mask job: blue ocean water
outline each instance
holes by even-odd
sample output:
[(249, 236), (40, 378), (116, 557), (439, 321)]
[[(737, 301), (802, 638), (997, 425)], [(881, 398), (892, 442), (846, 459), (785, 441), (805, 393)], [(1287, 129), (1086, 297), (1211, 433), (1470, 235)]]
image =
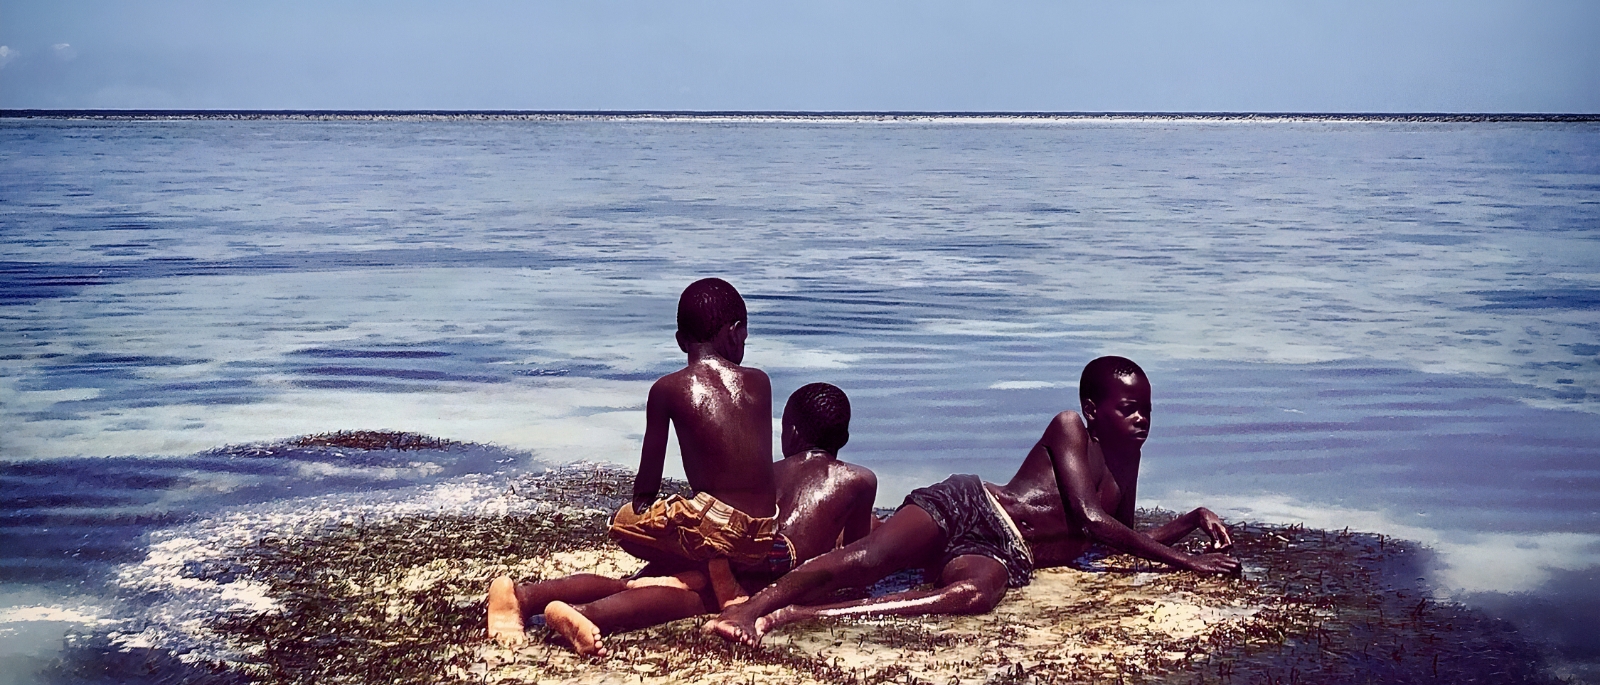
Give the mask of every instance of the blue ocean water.
[[(810, 381), (832, 381), (851, 395), (856, 418), (844, 456), (878, 471), (882, 505), (954, 471), (1005, 480), (1055, 411), (1075, 408), (1077, 371), (1099, 354), (1128, 355), (1150, 371), (1157, 405), (1139, 493), (1143, 504), (1212, 507), (1226, 516), (1388, 532), (1432, 546), (1440, 591), (1500, 611), (1574, 661), (1600, 661), (1591, 618), (1600, 609), (1600, 229), (1600, 124), (1076, 119), (464, 119), (417, 117), (374, 120), (0, 120), (0, 479), (5, 480), (0, 635), (15, 638), (1, 657), (46, 653), (65, 625), (130, 620), (105, 604), (160, 531), (229, 512), (372, 506), (550, 462), (636, 462), (648, 382), (682, 364), (672, 337), (676, 293), (694, 278), (716, 274), (738, 285), (751, 306), (749, 362), (772, 374), (776, 414), (788, 392)], [(252, 454), (249, 444), (349, 428), (413, 431), (492, 447), (364, 458), (321, 449)]]

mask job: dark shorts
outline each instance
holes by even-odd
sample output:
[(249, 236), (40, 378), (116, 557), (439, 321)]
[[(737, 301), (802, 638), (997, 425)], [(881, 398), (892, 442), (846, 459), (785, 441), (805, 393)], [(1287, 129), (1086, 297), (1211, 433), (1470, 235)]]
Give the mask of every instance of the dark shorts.
[(1004, 512), (991, 497), (978, 477), (971, 475), (954, 475), (939, 483), (912, 491), (901, 506), (914, 505), (928, 513), (946, 536), (946, 543), (938, 564), (941, 569), (955, 558), (966, 555), (983, 555), (999, 561), (1006, 569), (1008, 587), (1016, 588), (1029, 584), (1034, 567), (1031, 552)]

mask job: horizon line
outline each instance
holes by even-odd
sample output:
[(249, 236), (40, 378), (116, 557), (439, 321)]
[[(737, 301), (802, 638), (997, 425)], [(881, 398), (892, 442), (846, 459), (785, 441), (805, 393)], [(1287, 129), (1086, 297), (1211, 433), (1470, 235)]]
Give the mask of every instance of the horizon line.
[(1555, 122), (1600, 122), (1600, 113), (1474, 112), (1361, 112), (1139, 111), (1075, 111), (805, 110), (638, 110), (396, 109), (174, 109), (120, 108), (74, 109), (0, 108), (0, 118), (90, 119), (125, 120), (191, 118), (281, 119), (308, 118), (415, 118), (424, 117), (529, 119), (636, 118), (714, 119), (745, 118), (875, 120), (922, 119), (970, 119), (993, 118), (1055, 120), (1088, 119), (1237, 120), (1286, 120), (1474, 123)]

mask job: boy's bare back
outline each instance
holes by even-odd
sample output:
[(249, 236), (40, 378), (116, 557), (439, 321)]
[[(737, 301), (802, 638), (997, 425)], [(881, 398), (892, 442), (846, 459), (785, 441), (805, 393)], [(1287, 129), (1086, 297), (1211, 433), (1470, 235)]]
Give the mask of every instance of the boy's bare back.
[(658, 379), (650, 391), (647, 407), (646, 451), (650, 449), (651, 428), (661, 428), (669, 420), (676, 433), (688, 482), (697, 491), (706, 492), (753, 517), (774, 516), (776, 492), (773, 477), (771, 427), (771, 384), (764, 371), (741, 366), (717, 355), (705, 355), (692, 361), (686, 368)]
[(869, 469), (838, 460), (837, 453), (849, 440), (850, 402), (843, 391), (828, 383), (813, 383), (796, 390), (786, 403), (782, 421), (782, 447), (785, 457), (773, 466), (778, 489), (779, 527), (791, 542), (797, 561), (803, 561), (863, 537), (870, 531), (875, 520), (872, 511), (877, 489), (876, 476)]
[(746, 309), (741, 295), (727, 282), (715, 278), (699, 280), (686, 288), (679, 301), (677, 343), (687, 357), (686, 368), (659, 378), (649, 393), (640, 468), (634, 487), (634, 511), (643, 512), (659, 491), (668, 438), (668, 424), (676, 433), (687, 479), (692, 488), (755, 518), (770, 518), (776, 513), (776, 491), (772, 469), (771, 384), (765, 372), (742, 365), (748, 331)]
[(788, 456), (775, 465), (779, 488), (778, 499), (781, 515), (778, 525), (794, 546), (797, 559), (806, 560), (828, 551), (840, 544), (848, 544), (863, 537), (870, 531), (873, 520), (872, 508), (876, 497), (877, 483), (875, 474), (865, 467), (840, 461), (832, 454), (820, 450)]

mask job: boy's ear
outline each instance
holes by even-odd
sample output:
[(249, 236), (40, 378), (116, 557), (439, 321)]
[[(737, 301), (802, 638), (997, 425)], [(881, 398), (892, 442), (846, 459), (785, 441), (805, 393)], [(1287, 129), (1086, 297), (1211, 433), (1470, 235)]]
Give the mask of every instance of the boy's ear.
[(748, 333), (744, 320), (738, 320), (727, 324), (722, 329), (718, 331), (717, 336), (726, 343), (733, 344), (742, 345), (747, 341)]
[(1081, 399), (1082, 416), (1089, 439), (1093, 442), (1099, 442), (1096, 433), (1096, 416), (1097, 408), (1095, 402), (1091, 399)]
[(680, 330), (675, 332), (675, 338), (680, 349), (682, 351), (687, 354), (689, 350), (689, 341), (683, 331)]
[(1085, 398), (1081, 400), (1081, 404), (1082, 414), (1086, 424), (1092, 425), (1097, 409), (1094, 400)]

